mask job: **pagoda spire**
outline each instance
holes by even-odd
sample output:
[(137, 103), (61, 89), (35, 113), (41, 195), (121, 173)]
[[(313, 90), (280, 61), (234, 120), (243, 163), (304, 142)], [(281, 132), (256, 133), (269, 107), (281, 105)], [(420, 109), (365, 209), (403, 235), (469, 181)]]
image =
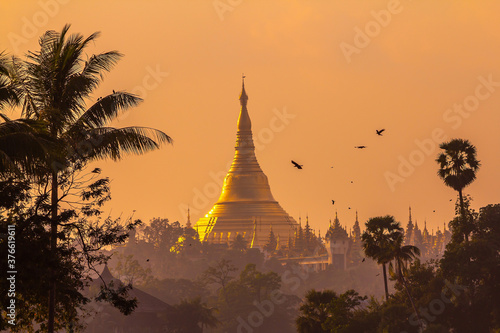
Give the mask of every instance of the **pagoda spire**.
[(246, 108), (246, 106), (248, 99), (248, 95), (246, 93), (244, 83), (245, 76), (243, 73), (242, 78), (242, 91), (239, 98), (241, 106)]
[[(237, 126), (238, 131), (249, 131), (250, 133), (250, 141), (251, 139), (251, 121), (248, 112), (247, 108), (248, 96), (245, 90), (244, 81), (245, 76), (243, 74), (242, 79), (242, 90), (239, 98), (240, 102), (241, 108), (240, 114), (238, 119)], [(251, 145), (253, 148), (253, 142), (252, 140)]]
[[(247, 108), (248, 99), (243, 74), (241, 93), (239, 99), (241, 105), (238, 117), (234, 157), (231, 165), (224, 179), (221, 193), (218, 200), (204, 217), (200, 218), (197, 223), (200, 227), (201, 239), (206, 239), (207, 235), (212, 234), (243, 233), (248, 232), (249, 240), (253, 238), (253, 247), (261, 247), (265, 245), (266, 237), (260, 232), (268, 228), (272, 222), (275, 235), (281, 234), (281, 240), (285, 239), (288, 232), (298, 227), (297, 223), (279, 204), (272, 195), (267, 177), (262, 170), (255, 154), (255, 147), (252, 135), (252, 129), (250, 117)], [(257, 222), (259, 226), (259, 233), (257, 236)]]
[(188, 228), (192, 228), (192, 226), (190, 220), (190, 210), (188, 206), (187, 215), (187, 220), (186, 227)]

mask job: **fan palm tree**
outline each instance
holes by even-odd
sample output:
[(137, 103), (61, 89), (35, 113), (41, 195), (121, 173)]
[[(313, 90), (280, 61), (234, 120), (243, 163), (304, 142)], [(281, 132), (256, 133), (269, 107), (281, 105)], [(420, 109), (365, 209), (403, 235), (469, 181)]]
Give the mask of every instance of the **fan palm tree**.
[(376, 217), (369, 219), (366, 223), (366, 231), (362, 234), (363, 248), (366, 256), (375, 260), (378, 264), (382, 265), (386, 300), (388, 299), (389, 295), (387, 281), (387, 270), (386, 265), (394, 258), (391, 249), (392, 243), (396, 242), (399, 236), (403, 231), (399, 223), (395, 221), (393, 216), (388, 215), (383, 217)]
[(411, 245), (403, 245), (404, 238), (403, 233), (398, 233), (396, 240), (392, 243), (390, 252), (391, 252), (394, 262), (394, 266), (392, 261), (389, 266), (389, 271), (392, 277), (394, 277), (404, 288), (408, 296), (413, 309), (418, 319), (419, 323), (423, 324), (422, 323), (419, 315), (408, 287), (405, 277), (407, 271), (407, 267), (408, 263), (414, 260), (418, 256), (420, 256), (420, 250), (418, 247)]
[[(114, 128), (109, 126), (110, 122), (119, 115), (122, 110), (135, 106), (142, 100), (135, 95), (120, 91), (107, 95), (88, 105), (92, 94), (103, 80), (104, 73), (110, 71), (122, 56), (118, 51), (112, 51), (98, 54), (85, 58), (84, 49), (98, 37), (100, 33), (94, 33), (85, 38), (80, 34), (68, 35), (69, 25), (65, 25), (61, 32), (47, 31), (40, 39), (40, 51), (28, 53), (28, 58), (20, 72), (23, 84), (22, 96), (23, 100), (23, 116), (27, 119), (39, 121), (46, 125), (46, 131), (51, 139), (57, 142), (60, 148), (57, 154), (51, 154), (49, 161), (40, 167), (50, 177), (51, 199), (51, 252), (55, 253), (57, 246), (58, 210), (58, 176), (61, 172), (78, 163), (84, 164), (97, 159), (108, 158), (119, 160), (126, 154), (139, 154), (158, 149), (162, 143), (171, 143), (171, 138), (161, 131), (149, 128), (138, 127)], [(48, 332), (54, 332), (55, 296), (56, 280), (50, 287), (49, 301)]]
[(448, 142), (441, 143), (440, 148), (445, 151), (440, 153), (436, 161), (439, 165), (438, 175), (444, 181), (445, 185), (450, 187), (457, 191), (459, 195), (461, 219), (460, 231), (463, 235), (466, 242), (472, 229), (468, 226), (462, 190), (476, 179), (476, 175), (481, 163), (477, 160), (476, 153), (476, 149), (468, 140), (458, 139), (453, 139)]

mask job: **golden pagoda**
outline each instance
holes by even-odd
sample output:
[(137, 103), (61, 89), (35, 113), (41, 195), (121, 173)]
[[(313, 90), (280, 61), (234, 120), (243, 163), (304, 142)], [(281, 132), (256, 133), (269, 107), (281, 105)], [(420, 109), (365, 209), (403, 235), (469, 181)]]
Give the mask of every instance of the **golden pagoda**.
[(232, 164), (224, 180), (221, 195), (210, 211), (203, 217), (199, 219), (196, 225), (201, 241), (206, 241), (210, 243), (231, 243), (237, 235), (241, 234), (250, 246), (263, 248), (267, 242), (271, 225), (275, 236), (284, 239), (294, 232), (298, 224), (280, 205), (274, 198), (271, 192), (267, 177), (259, 166), (255, 153), (255, 148), (252, 137), (251, 122), (247, 108), (248, 97), (245, 91), (243, 76), (242, 91), (240, 97), (241, 108), (237, 124), (237, 130), (235, 152)]

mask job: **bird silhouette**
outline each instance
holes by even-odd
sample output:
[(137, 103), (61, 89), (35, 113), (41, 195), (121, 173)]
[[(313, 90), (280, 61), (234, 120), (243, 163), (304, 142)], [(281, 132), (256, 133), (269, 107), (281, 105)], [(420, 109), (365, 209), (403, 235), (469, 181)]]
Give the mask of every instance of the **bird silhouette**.
[(352, 207), (348, 207), (349, 211), (351, 208)]
[(332, 205), (336, 204), (335, 203), (335, 200), (332, 200)]
[(366, 258), (363, 258), (362, 261), (362, 262), (366, 262), (365, 261)]
[(148, 262), (151, 260), (149, 259), (145, 260)]
[(434, 209), (433, 212), (436, 212)]
[(382, 134), (385, 130), (386, 129), (382, 129), (380, 130), (376, 130), (376, 134), (380, 136), (382, 136)]
[(355, 146), (355, 148), (359, 149), (363, 149), (367, 147), (365, 146), (361, 145), (363, 146)]
[(114, 95), (116, 93), (114, 89), (113, 92)]
[(349, 181), (352, 183), (353, 183), (353, 181)]
[(291, 159), (291, 163), (294, 164), (292, 165), (298, 169), (302, 169), (302, 166), (304, 165), (301, 165), (296, 162), (292, 160)]
[(375, 276), (379, 276), (381, 274), (379, 273)]

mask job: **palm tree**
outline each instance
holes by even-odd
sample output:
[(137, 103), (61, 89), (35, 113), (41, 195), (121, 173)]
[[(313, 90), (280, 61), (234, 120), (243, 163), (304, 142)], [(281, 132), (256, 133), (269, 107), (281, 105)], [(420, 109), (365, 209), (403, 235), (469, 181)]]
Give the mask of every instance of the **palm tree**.
[[(36, 171), (35, 167), (38, 161), (46, 159), (47, 150), (49, 147), (47, 140), (41, 134), (39, 123), (35, 121), (24, 119), (11, 120), (8, 116), (0, 111), (0, 174), (7, 177), (13, 174), (20, 176), (24, 173), (32, 174)], [(15, 71), (17, 59), (13, 57), (9, 58), (3, 51), (0, 55), (0, 110), (2, 110), (7, 106), (15, 106), (19, 105), (20, 85), (15, 75)]]
[(394, 262), (394, 266), (392, 261), (389, 266), (389, 271), (392, 276), (403, 286), (409, 298), (410, 302), (417, 317), (419, 322), (423, 325), (415, 305), (407, 284), (405, 277), (407, 270), (407, 264), (412, 261), (418, 256), (420, 256), (420, 250), (418, 247), (411, 245), (402, 245), (404, 237), (402, 232), (397, 235), (396, 240), (392, 243), (391, 248), (391, 252)]
[[(86, 47), (98, 37), (100, 33), (94, 33), (85, 38), (80, 34), (68, 35), (69, 25), (65, 25), (61, 32), (47, 31), (40, 39), (40, 51), (28, 53), (28, 59), (19, 71), (19, 75), (22, 79), (23, 116), (27, 119), (39, 121), (46, 125), (46, 131), (51, 139), (57, 142), (60, 148), (58, 154), (51, 154), (50, 159), (41, 167), (50, 178), (51, 198), (51, 252), (55, 253), (57, 246), (58, 210), (58, 175), (76, 164), (84, 164), (97, 159), (108, 158), (119, 160), (126, 154), (139, 154), (158, 149), (162, 143), (171, 143), (171, 138), (163, 132), (154, 129), (141, 127), (112, 128), (107, 125), (123, 110), (135, 106), (142, 100), (137, 96), (121, 91), (100, 98), (88, 107), (87, 103), (93, 93), (102, 81), (104, 73), (110, 71), (122, 56), (118, 51), (112, 51), (93, 55), (85, 59), (83, 53)], [(48, 333), (54, 332), (55, 298), (56, 280), (50, 287), (49, 302)]]
[(8, 104), (13, 105), (17, 104), (19, 102), (18, 91), (18, 87), (15, 80), (13, 68), (15, 62), (15, 58), (9, 58), (3, 51), (0, 54), (0, 109), (3, 109), (4, 106)]
[(436, 161), (439, 165), (438, 175), (444, 181), (445, 185), (450, 187), (457, 191), (459, 195), (461, 218), (462, 222), (460, 228), (461, 234), (462, 232), (467, 243), (471, 228), (467, 225), (467, 221), (462, 190), (474, 181), (478, 170), (480, 166), (480, 162), (476, 159), (476, 149), (468, 140), (458, 139), (453, 139), (448, 142), (441, 143), (440, 148), (445, 151), (439, 155)]
[(403, 232), (403, 230), (398, 222), (396, 222), (393, 216), (388, 215), (383, 217), (376, 217), (369, 219), (366, 223), (366, 231), (362, 234), (363, 248), (366, 256), (371, 258), (377, 261), (377, 263), (382, 265), (386, 300), (388, 300), (389, 296), (387, 281), (387, 274), (386, 265), (393, 259), (393, 255), (391, 252), (391, 244), (397, 240), (399, 234)]

